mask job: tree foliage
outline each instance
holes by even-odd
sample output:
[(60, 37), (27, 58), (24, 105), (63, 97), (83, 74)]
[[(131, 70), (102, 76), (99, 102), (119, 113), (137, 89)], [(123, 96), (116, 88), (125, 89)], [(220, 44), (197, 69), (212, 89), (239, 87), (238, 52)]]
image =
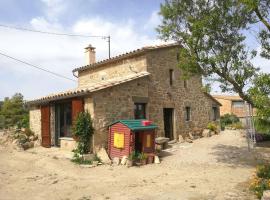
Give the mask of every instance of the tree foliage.
[(218, 81), (223, 92), (231, 92), (238, 93), (240, 97), (252, 105), (258, 108), (259, 112), (268, 117), (270, 116), (269, 94), (270, 86), (270, 78), (269, 74), (261, 73), (259, 68), (254, 66), (251, 61), (256, 56), (256, 52), (246, 46), (246, 33), (254, 24), (261, 23), (266, 27), (259, 33), (260, 39), (263, 49), (261, 56), (268, 57), (270, 47), (269, 42), (270, 27), (267, 19), (269, 12), (269, 0), (171, 0), (167, 0), (161, 6), (160, 13), (163, 18), (162, 23), (157, 29), (162, 39), (176, 41), (182, 47), (180, 51), (179, 67), (182, 68), (186, 76), (189, 76), (198, 73)]
[(0, 128), (5, 128), (12, 127), (16, 126), (20, 128), (22, 127), (27, 128), (29, 125), (29, 120), (28, 109), (26, 105), (22, 94), (18, 93), (17, 93), (10, 98), (6, 97), (3, 102), (0, 109)]

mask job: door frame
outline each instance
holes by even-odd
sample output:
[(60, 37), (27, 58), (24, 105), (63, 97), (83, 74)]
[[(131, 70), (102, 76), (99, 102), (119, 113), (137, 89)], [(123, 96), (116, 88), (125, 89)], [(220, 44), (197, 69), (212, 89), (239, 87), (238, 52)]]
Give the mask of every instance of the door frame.
[[(165, 120), (166, 115), (170, 115), (170, 118), (172, 119), (168, 119), (170, 122), (170, 130), (169, 137), (167, 137), (171, 140), (174, 140), (175, 138), (175, 109), (170, 107), (171, 108), (168, 108), (164, 107), (163, 110), (163, 115), (164, 131), (164, 136), (166, 137), (168, 136), (166, 132), (167, 132), (166, 129), (166, 121), (168, 120)], [(169, 111), (169, 113), (166, 113), (166, 111)]]

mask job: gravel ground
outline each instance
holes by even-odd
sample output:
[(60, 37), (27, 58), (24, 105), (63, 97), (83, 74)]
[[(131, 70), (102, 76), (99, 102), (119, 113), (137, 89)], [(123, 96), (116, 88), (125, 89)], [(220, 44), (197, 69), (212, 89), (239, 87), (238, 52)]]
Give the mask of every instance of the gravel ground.
[(212, 200), (210, 199), (221, 200), (231, 199), (240, 200), (251, 200), (256, 198), (248, 191), (248, 182), (254, 171), (256, 163), (264, 156), (269, 154), (268, 148), (261, 147), (249, 152), (247, 148), (246, 140), (239, 131), (225, 131), (220, 134), (207, 138), (198, 139), (191, 143), (174, 144), (170, 149), (162, 152), (162, 160), (161, 164), (155, 164), (137, 167), (128, 168), (124, 166), (111, 166), (105, 165), (93, 168), (84, 168), (74, 164), (68, 159), (72, 155), (68, 152), (64, 152), (56, 148), (47, 149), (40, 147), (21, 152), (15, 150), (10, 147), (0, 146), (0, 199), (7, 200), (26, 199), (41, 200), (45, 199), (70, 200), (111, 199), (123, 200), (126, 199), (149, 199)]

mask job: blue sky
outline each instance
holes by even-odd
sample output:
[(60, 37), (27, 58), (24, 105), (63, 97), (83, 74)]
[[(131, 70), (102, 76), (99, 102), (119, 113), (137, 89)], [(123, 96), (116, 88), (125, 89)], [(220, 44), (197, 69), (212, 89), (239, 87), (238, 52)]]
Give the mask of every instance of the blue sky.
[[(147, 45), (157, 44), (161, 42), (157, 37), (155, 29), (160, 22), (160, 18), (158, 14), (159, 7), (163, 0), (54, 0), (0, 0), (0, 24), (23, 27), (31, 29), (78, 34), (97, 35), (111, 35), (112, 56)], [(72, 78), (71, 70), (84, 64), (84, 47), (91, 43), (96, 48), (97, 56), (97, 60), (107, 58), (107, 44), (105, 40), (94, 38), (85, 38), (63, 37), (17, 31), (0, 27), (0, 52), (4, 53), (55, 72)], [(0, 56), (0, 100), (7, 96), (11, 96), (16, 92), (21, 92), (27, 100), (53, 93), (77, 87), (76, 83), (63, 79), (59, 78)], [(269, 61), (259, 58), (254, 59), (255, 64), (268, 71)]]

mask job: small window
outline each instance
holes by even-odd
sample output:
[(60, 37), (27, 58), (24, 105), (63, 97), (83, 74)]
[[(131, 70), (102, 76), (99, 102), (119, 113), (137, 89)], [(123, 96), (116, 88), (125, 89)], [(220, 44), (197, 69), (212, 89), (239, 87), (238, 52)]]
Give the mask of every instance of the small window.
[(170, 78), (169, 76), (170, 80), (170, 85), (172, 86), (173, 85), (174, 73), (173, 69), (171, 69), (169, 70), (169, 74)]
[(144, 103), (135, 103), (134, 106), (134, 118), (137, 119), (146, 119), (146, 104)]
[(212, 107), (212, 120), (215, 121), (217, 120), (218, 116), (218, 108), (216, 107)]
[(236, 108), (240, 108), (244, 107), (244, 101), (233, 101), (232, 104), (233, 107)]
[(191, 108), (189, 107), (185, 107), (185, 121), (190, 121), (191, 119)]
[(187, 80), (184, 80), (184, 88), (187, 88)]

